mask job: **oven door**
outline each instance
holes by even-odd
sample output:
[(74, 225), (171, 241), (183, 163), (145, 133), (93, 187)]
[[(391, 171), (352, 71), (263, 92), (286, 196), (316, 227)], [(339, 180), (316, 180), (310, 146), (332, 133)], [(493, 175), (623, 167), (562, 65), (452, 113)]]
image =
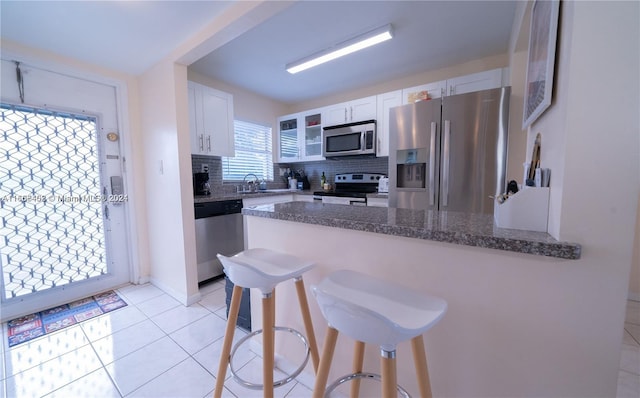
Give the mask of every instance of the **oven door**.
[(322, 204), (334, 204), (349, 205), (353, 205), (366, 206), (366, 198), (351, 197), (329, 196), (322, 196)]

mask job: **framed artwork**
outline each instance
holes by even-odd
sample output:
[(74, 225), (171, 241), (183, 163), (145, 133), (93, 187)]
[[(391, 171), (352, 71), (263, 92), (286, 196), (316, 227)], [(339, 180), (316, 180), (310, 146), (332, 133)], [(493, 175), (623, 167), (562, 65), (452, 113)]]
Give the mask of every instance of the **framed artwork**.
[(533, 4), (531, 15), (531, 20), (528, 55), (525, 92), (524, 97), (523, 130), (539, 117), (551, 104), (556, 44), (559, 14), (559, 0), (536, 0)]

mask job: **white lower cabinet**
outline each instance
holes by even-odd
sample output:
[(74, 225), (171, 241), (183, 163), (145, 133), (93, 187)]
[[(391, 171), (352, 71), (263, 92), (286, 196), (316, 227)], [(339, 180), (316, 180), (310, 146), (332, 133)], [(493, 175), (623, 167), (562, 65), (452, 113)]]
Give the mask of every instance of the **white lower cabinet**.
[(243, 207), (247, 207), (270, 204), (289, 202), (293, 201), (293, 194), (284, 194), (282, 195), (264, 196), (244, 197), (242, 198), (243, 202)]
[(388, 198), (367, 198), (367, 206), (372, 207), (388, 207)]
[(293, 195), (293, 199), (294, 201), (309, 202), (314, 202), (314, 198), (313, 195), (303, 194), (295, 194)]

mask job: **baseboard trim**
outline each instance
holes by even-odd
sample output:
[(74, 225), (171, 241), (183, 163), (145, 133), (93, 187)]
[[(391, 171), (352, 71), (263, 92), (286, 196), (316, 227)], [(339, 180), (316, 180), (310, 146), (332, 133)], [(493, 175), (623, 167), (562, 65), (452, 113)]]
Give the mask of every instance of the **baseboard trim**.
[(157, 287), (177, 300), (182, 304), (187, 307), (200, 301), (202, 297), (200, 293), (198, 292), (192, 295), (187, 296), (186, 294), (180, 293), (160, 282), (156, 278), (150, 278), (150, 283)]

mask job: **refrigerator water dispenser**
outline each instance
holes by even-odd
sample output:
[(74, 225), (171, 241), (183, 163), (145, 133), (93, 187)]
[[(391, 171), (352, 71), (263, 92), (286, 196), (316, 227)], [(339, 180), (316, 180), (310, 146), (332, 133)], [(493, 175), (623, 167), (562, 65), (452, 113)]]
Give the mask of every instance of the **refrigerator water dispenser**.
[(401, 188), (424, 189), (426, 186), (426, 172), (427, 152), (426, 148), (416, 148), (412, 149), (397, 150), (396, 179), (397, 188)]

